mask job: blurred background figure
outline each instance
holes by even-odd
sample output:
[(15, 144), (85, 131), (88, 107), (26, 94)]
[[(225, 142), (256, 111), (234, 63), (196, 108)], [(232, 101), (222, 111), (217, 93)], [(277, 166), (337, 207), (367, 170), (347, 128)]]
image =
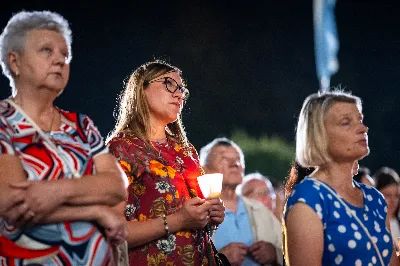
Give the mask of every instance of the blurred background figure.
[(353, 176), (353, 179), (358, 182), (361, 183), (371, 186), (375, 186), (375, 182), (371, 176), (370, 175), (370, 169), (364, 166), (360, 166), (357, 173)]
[[(243, 151), (236, 143), (226, 138), (216, 138), (200, 150), (200, 162), (206, 173), (223, 173), (223, 180), (221, 198), (224, 202), (226, 209), (225, 219), (220, 225), (214, 234), (215, 246), (218, 250), (226, 256), (232, 265), (252, 266), (263, 265), (283, 265), (282, 240), (282, 229), (280, 223), (276, 218), (273, 213), (260, 202), (237, 194), (237, 188), (243, 181), (245, 163)], [(264, 196), (268, 193), (264, 190), (259, 192)], [(267, 185), (264, 180), (263, 185)]]
[(246, 175), (243, 180), (242, 184), (238, 186), (237, 190), (238, 194), (242, 195), (248, 198), (254, 199), (259, 201), (279, 219), (281, 219), (283, 211), (284, 205), (284, 186), (278, 181), (267, 177), (258, 172), (254, 172)]
[(400, 225), (398, 216), (400, 195), (399, 191), (400, 179), (398, 173), (394, 169), (387, 167), (379, 168), (373, 176), (376, 184), (375, 187), (382, 193), (387, 203), (387, 214), (390, 220), (390, 226), (393, 239), (395, 241), (397, 237), (400, 237)]
[(255, 172), (256, 173), (251, 173), (244, 176), (243, 181), (239, 188), (241, 188), (240, 192), (243, 196), (260, 201), (266, 207), (271, 211), (274, 212), (276, 205), (276, 196), (274, 188), (271, 182), (268, 177), (262, 175), (261, 173)]
[(283, 217), (283, 215), (284, 207), (286, 202), (285, 193), (285, 188), (284, 181), (270, 178), (270, 180), (274, 188), (275, 193), (276, 197), (275, 202), (275, 206), (274, 213), (276, 217), (277, 217), (280, 222)]

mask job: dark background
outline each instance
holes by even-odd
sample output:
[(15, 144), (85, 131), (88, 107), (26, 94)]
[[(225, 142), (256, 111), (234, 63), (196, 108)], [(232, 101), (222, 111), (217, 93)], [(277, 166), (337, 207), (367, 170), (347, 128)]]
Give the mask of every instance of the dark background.
[[(113, 113), (118, 93), (123, 89), (123, 82), (137, 66), (155, 58), (163, 58), (182, 69), (192, 95), (185, 108), (183, 120), (191, 142), (199, 149), (214, 138), (220, 136), (229, 136), (236, 129), (242, 129), (255, 137), (263, 135), (280, 136), (293, 143), (296, 120), (303, 101), (306, 96), (318, 90), (314, 58), (312, 14), (312, 1), (251, 1), (234, 4), (230, 1), (148, 1), (110, 2), (106, 4), (65, 1), (38, 1), (2, 3), (0, 11), (0, 27), (4, 28), (12, 14), (22, 10), (48, 10), (58, 12), (68, 19), (73, 33), (73, 56), (70, 80), (65, 91), (57, 101), (57, 105), (67, 110), (85, 113), (93, 119), (104, 136), (114, 127)], [(336, 16), (340, 43), (339, 58), (340, 69), (333, 77), (331, 85), (341, 85), (363, 99), (365, 122), (370, 129), (369, 134), (371, 154), (360, 162), (374, 171), (381, 166), (389, 166), (398, 170), (399, 154), (399, 130), (398, 101), (399, 92), (400, 24), (399, 7), (395, 2), (375, 1), (339, 1), (336, 7)], [(8, 97), (10, 93), (7, 78), (0, 76), (0, 98)]]

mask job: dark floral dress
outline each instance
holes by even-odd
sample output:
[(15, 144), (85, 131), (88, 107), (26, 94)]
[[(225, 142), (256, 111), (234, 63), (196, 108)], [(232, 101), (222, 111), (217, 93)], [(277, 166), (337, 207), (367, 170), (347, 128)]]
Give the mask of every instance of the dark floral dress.
[[(174, 141), (170, 139), (165, 143), (153, 142), (154, 148), (147, 147), (143, 141), (135, 137), (120, 133), (110, 141), (109, 146), (110, 150), (117, 158), (128, 178), (129, 182), (128, 191), (129, 195), (125, 213), (127, 221), (140, 222), (171, 214), (179, 210), (185, 201), (195, 196), (203, 197), (197, 182), (197, 176), (204, 174), (199, 164), (197, 152), (192, 145), (189, 153)], [(142, 246), (131, 249), (129, 253), (130, 265), (215, 265), (213, 253), (209, 241), (209, 234), (203, 229), (199, 230), (182, 231), (170, 234), (150, 242)]]

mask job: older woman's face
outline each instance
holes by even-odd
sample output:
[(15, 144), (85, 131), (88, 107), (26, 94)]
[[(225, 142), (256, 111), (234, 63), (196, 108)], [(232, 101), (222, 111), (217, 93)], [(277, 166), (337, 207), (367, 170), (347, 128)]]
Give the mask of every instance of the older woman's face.
[[(171, 82), (171, 84), (177, 84), (182, 87), (182, 82), (181, 78), (177, 72), (170, 72), (153, 79), (145, 90), (145, 93), (149, 107), (151, 119), (154, 121), (164, 125), (171, 123), (178, 119), (179, 116), (183, 107), (182, 93), (178, 89), (173, 93), (167, 91), (165, 82)], [(174, 80), (164, 79), (167, 77)]]
[(16, 64), (18, 76), (16, 81), (20, 81), (21, 83), (30, 84), (37, 88), (41, 89), (50, 90), (60, 94), (65, 87), (69, 78), (69, 64), (67, 64), (68, 52), (68, 48), (64, 37), (56, 31), (46, 30), (33, 30), (29, 32), (28, 31), (25, 42), (24, 51), (19, 55)]
[(358, 160), (366, 156), (369, 152), (367, 131), (369, 130), (363, 123), (363, 117), (355, 104), (349, 103), (335, 103), (328, 111), (325, 123), (325, 127), (328, 139), (328, 150), (329, 154), (333, 159), (335, 161), (353, 161)]

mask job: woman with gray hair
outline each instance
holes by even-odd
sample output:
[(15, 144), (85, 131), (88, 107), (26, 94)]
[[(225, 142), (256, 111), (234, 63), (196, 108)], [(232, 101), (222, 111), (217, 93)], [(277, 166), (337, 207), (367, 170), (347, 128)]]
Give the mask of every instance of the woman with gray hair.
[(12, 96), (0, 102), (0, 181), (2, 185), (2, 197), (0, 209), (0, 261), (5, 265), (106, 265), (112, 263), (111, 244), (119, 244), (125, 239), (127, 234), (123, 216), (113, 207), (124, 201), (126, 195), (122, 171), (104, 144), (102, 137), (90, 118), (85, 115), (62, 110), (54, 106), (54, 100), (63, 92), (68, 80), (71, 57), (71, 31), (67, 21), (57, 13), (45, 11), (18, 12), (10, 20), (0, 36), (0, 55), (3, 72), (9, 79), (12, 90)]
[(375, 188), (353, 181), (353, 164), (369, 154), (368, 139), (368, 128), (364, 125), (360, 98), (343, 91), (336, 90), (312, 94), (306, 98), (299, 116), (296, 135), (296, 160), (303, 167), (313, 167), (317, 168), (311, 174), (295, 185), (288, 198), (284, 214), (284, 238), (285, 259), (287, 264), (292, 266), (299, 265), (399, 265), (393, 246), (387, 215), (387, 206), (383, 197)]

